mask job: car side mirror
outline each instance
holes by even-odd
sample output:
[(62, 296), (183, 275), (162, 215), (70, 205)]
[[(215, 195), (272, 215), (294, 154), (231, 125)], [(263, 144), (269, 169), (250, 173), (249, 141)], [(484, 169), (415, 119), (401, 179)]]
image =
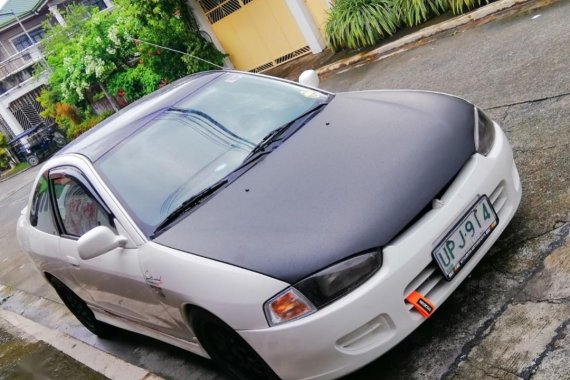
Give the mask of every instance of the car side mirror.
[(320, 81), (319, 77), (316, 71), (314, 70), (305, 70), (300, 76), (298, 82), (303, 85), (312, 87), (317, 88), (319, 87)]
[(105, 226), (99, 226), (92, 229), (79, 238), (77, 244), (79, 256), (84, 260), (88, 260), (104, 254), (116, 248), (121, 248), (126, 246), (127, 242), (127, 238), (116, 234), (109, 228)]

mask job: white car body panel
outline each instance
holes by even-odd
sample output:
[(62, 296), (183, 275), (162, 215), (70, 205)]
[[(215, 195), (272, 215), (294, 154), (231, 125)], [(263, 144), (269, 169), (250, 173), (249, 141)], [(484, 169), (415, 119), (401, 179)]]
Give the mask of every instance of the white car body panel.
[[(231, 265), (165, 247), (151, 242), (141, 249), (141, 260), (142, 268), (155, 279), (160, 279), (160, 290), (165, 296), (163, 302), (168, 308), (170, 315), (179, 319), (183, 314), (180, 309), (186, 305), (195, 305), (208, 310), (236, 330), (258, 328), (264, 328), (268, 326), (262, 307), (263, 303), (280, 291), (286, 288), (289, 284), (276, 279)], [(184, 319), (177, 322), (184, 323)]]
[[(351, 372), (379, 357), (407, 336), (426, 319), (403, 300), (414, 290), (429, 298), (438, 308), (470, 273), (491, 247), (506, 227), (516, 211), (522, 195), (521, 183), (513, 159), (511, 148), (499, 126), (495, 124), (496, 142), (488, 156), (474, 155), (462, 170), (441, 199), (444, 205), (430, 211), (383, 250), (384, 260), (382, 267), (372, 278), (343, 298), (307, 317), (268, 329), (240, 331), (242, 335), (282, 379), (332, 379)], [(497, 227), (456, 276), (447, 283), (432, 258), (431, 252), (455, 223), (473, 204), (478, 197), (484, 194), (488, 195), (499, 217), (499, 223)]]
[[(80, 259), (77, 249), (77, 240), (51, 235), (32, 227), (29, 222), (28, 213), (22, 213), (18, 223), (18, 234), (21, 245), (42, 273), (49, 273), (57, 278), (87, 302), (99, 320), (135, 332), (150, 336), (189, 350), (203, 356), (208, 356), (195, 339), (183, 307), (189, 305), (200, 306), (215, 314), (235, 329), (253, 329), (267, 327), (261, 304), (289, 285), (284, 282), (241, 268), (172, 249), (147, 241), (100, 179), (87, 160), (77, 155), (64, 155), (53, 158), (49, 167), (72, 166), (80, 170), (93, 186), (99, 195), (115, 216), (118, 233), (129, 240), (125, 248), (117, 248), (100, 256), (87, 260)], [(212, 278), (220, 278), (213, 283)], [(37, 186), (37, 179), (33, 187)]]

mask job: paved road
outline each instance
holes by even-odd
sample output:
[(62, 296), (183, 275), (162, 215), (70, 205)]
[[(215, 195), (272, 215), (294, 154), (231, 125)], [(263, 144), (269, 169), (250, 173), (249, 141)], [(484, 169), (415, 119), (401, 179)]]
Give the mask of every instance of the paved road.
[(570, 359), (568, 328), (570, 312), (570, 251), (568, 240), (570, 213), (570, 34), (570, 2), (565, 1), (551, 7), (501, 20), (441, 39), (403, 54), (330, 78), (322, 86), (337, 91), (345, 91), (380, 88), (405, 88), (426, 89), (457, 94), (478, 104), (503, 126), (513, 146), (523, 185), (523, 199), (518, 214), (496, 247), (458, 290), (428, 322), (390, 353), (351, 377), (355, 379), (372, 379), (381, 374), (385, 378), (530, 378), (570, 378), (567, 364)]
[[(19, 254), (20, 250), (15, 237), (15, 222), (20, 213), (20, 210), (27, 204), (31, 184), (40, 168), (32, 168), (6, 181), (0, 182), (0, 283), (24, 290), (33, 294), (40, 296), (49, 296), (42, 290), (44, 282), (40, 280), (28, 259), (24, 256)], [(57, 297), (53, 295), (54, 300)]]
[[(529, 379), (570, 378), (567, 363), (570, 357), (568, 326), (570, 313), (570, 222), (570, 31), (570, 1), (563, 2), (528, 14), (521, 14), (438, 39), (431, 43), (391, 58), (331, 77), (321, 84), (325, 88), (340, 91), (386, 88), (417, 88), (453, 93), (471, 100), (487, 110), (505, 129), (513, 145), (523, 184), (524, 193), (520, 210), (499, 243), (452, 297), (419, 329), (387, 355), (349, 377), (353, 379), (449, 378), (468, 379), (482, 378)], [(167, 378), (222, 379), (206, 362), (175, 348), (133, 334), (121, 333), (114, 339), (105, 341), (94, 338), (63, 312), (53, 293), (37, 279), (15, 245), (13, 224), (26, 195), (31, 172), (0, 185), (0, 283), (12, 286), (0, 288), (0, 305), (49, 326), (57, 328)]]

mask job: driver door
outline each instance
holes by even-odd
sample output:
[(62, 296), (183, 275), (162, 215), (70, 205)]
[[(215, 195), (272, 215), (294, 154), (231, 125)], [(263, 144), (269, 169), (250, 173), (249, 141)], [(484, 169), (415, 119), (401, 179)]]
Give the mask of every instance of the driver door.
[(117, 221), (85, 177), (78, 169), (71, 167), (64, 167), (49, 171), (49, 175), (54, 204), (54, 210), (61, 234), (59, 251), (65, 262), (69, 265), (68, 269), (76, 282), (82, 286), (89, 296), (86, 302), (116, 316), (153, 328), (164, 331), (171, 325), (168, 316), (155, 293), (145, 281), (140, 269), (138, 247), (128, 242), (125, 248), (116, 248), (97, 257), (87, 260), (80, 259), (77, 247), (78, 239), (93, 228), (99, 226), (106, 226), (118, 235)]

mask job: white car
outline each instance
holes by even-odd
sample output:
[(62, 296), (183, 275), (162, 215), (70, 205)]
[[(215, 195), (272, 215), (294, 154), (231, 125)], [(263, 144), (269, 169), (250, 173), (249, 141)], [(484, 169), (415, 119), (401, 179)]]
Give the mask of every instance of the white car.
[(74, 315), (93, 333), (105, 337), (111, 325), (144, 334), (212, 359), (232, 376), (242, 379), (335, 379), (371, 362), (397, 344), (433, 314), (475, 267), (512, 219), (521, 199), (521, 185), (510, 147), (501, 128), (476, 107), (459, 98), (443, 94), (418, 91), (373, 91), (334, 94), (286, 81), (239, 72), (215, 71), (187, 77), (124, 109), (73, 142), (44, 164), (17, 225), (19, 242)]

